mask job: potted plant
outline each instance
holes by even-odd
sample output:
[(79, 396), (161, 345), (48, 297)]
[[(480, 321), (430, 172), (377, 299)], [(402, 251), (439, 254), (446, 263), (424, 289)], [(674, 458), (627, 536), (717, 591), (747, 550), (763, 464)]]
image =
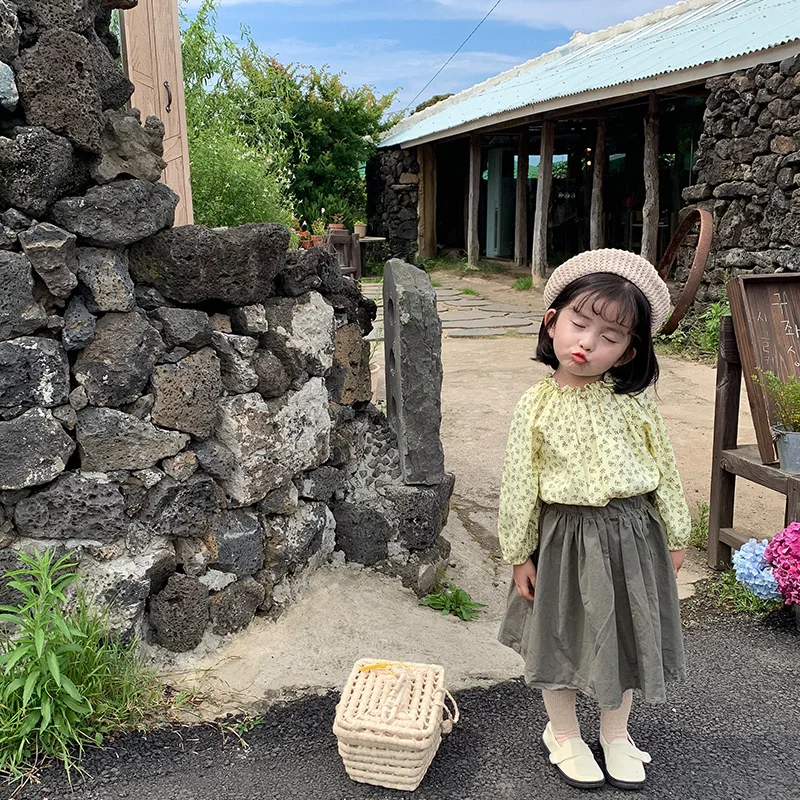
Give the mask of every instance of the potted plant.
[(774, 410), (776, 423), (772, 430), (778, 453), (780, 468), (788, 472), (800, 473), (800, 380), (794, 376), (783, 378), (770, 371), (761, 371), (753, 379), (762, 388), (770, 400)]
[(300, 230), (298, 234), (300, 242), (300, 247), (303, 249), (310, 249), (312, 245), (312, 238), (310, 232), (307, 230)]
[(357, 220), (354, 224), (354, 233), (360, 238), (366, 237), (367, 223), (361, 220)]
[(331, 221), (328, 226), (330, 230), (344, 230), (344, 214), (340, 213), (335, 213), (337, 214), (332, 215)]
[(318, 218), (312, 222), (311, 229), (311, 238), (312, 246), (322, 246), (324, 240), (325, 226), (324, 219)]

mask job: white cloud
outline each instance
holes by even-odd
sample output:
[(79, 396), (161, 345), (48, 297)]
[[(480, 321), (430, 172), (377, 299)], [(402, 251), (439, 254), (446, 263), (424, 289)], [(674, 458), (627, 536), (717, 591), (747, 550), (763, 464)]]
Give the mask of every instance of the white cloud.
[[(278, 40), (259, 43), (261, 48), (284, 63), (291, 62), (319, 65), (325, 63), (334, 71), (345, 73), (345, 82), (352, 86), (367, 84), (375, 86), (380, 93), (386, 93), (400, 86), (401, 90), (394, 105), (394, 110), (402, 109), (420, 90), (451, 54), (451, 52), (403, 48), (398, 41), (390, 39), (359, 39), (334, 42), (320, 42), (286, 38)], [(525, 57), (494, 52), (471, 51), (459, 53), (450, 63), (447, 68), (425, 91), (419, 102), (435, 94), (459, 91), (522, 62)]]

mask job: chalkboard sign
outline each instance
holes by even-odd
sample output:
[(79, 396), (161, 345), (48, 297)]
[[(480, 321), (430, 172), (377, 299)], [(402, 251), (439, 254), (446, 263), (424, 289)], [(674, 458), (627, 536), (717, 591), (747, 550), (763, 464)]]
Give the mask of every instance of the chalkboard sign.
[(739, 276), (728, 282), (727, 287), (734, 327), (760, 454), (763, 463), (771, 463), (777, 460), (771, 429), (774, 419), (767, 397), (761, 387), (754, 382), (753, 375), (760, 371), (771, 371), (784, 378), (794, 375), (800, 379), (800, 274), (777, 274)]

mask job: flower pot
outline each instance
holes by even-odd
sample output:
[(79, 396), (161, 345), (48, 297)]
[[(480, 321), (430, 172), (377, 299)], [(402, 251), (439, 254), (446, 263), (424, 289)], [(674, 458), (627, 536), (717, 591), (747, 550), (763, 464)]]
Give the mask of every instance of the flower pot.
[(331, 223), (327, 226), (329, 230), (344, 230), (344, 224), (342, 223)]
[(324, 235), (312, 235), (310, 239), (311, 242), (311, 246), (316, 247), (322, 247), (324, 242)]
[(312, 243), (311, 239), (301, 239), (300, 241), (300, 245), (302, 249), (307, 250), (311, 248), (312, 247)]
[(377, 392), (379, 379), (380, 365), (376, 363), (372, 362), (369, 365), (372, 392), (371, 401), (374, 404), (377, 398)]
[(354, 224), (354, 233), (360, 237), (358, 238), (362, 238), (366, 236), (366, 228), (367, 228), (366, 224)]
[(778, 428), (773, 428), (773, 434), (778, 452), (780, 468), (786, 472), (795, 473), (800, 473), (800, 432), (788, 431)]

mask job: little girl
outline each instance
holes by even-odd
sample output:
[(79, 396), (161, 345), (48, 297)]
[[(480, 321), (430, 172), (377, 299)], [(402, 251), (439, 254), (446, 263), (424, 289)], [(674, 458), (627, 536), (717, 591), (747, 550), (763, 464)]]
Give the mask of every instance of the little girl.
[(499, 640), (524, 656), (526, 684), (541, 689), (549, 721), (543, 733), (543, 746), (563, 779), (573, 786), (591, 788), (604, 784), (604, 775), (581, 735), (574, 705), (579, 691), (595, 699), (601, 708), (600, 741), (608, 783), (623, 789), (641, 788), (650, 756), (636, 747), (627, 730), (633, 689), (639, 689), (647, 702), (665, 702), (665, 682), (684, 677), (685, 669), (676, 577), (683, 561), (690, 528), (690, 518), (664, 423), (648, 388), (659, 375), (651, 337), (662, 327), (670, 307), (669, 291), (649, 262), (629, 252), (608, 249), (581, 253), (554, 270), (543, 295), (548, 307), (539, 336), (537, 359), (556, 370), (527, 391), (517, 405), (508, 440), (501, 490), (498, 527), (503, 558), (513, 565), (513, 584)]

